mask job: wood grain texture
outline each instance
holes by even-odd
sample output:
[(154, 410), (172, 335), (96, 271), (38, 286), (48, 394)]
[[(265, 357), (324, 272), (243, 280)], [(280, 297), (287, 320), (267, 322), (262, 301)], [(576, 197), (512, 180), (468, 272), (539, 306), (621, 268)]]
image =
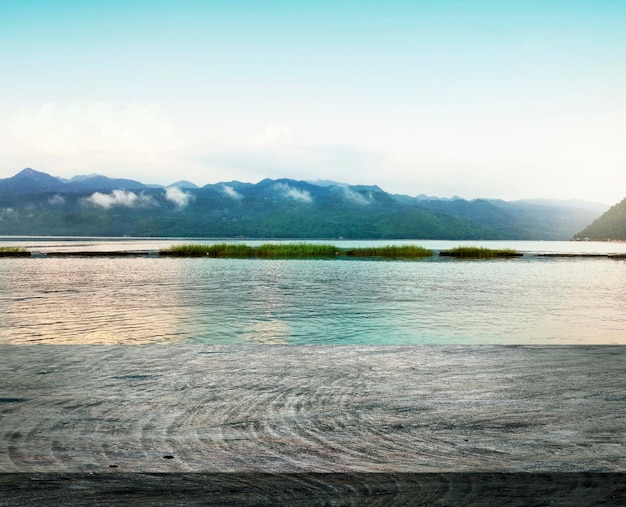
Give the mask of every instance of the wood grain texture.
[(66, 505), (79, 506), (154, 506), (173, 505), (247, 506), (251, 505), (320, 506), (448, 506), (481, 507), (578, 506), (591, 507), (597, 505), (623, 507), (626, 496), (625, 475), (618, 473), (416, 473), (333, 473), (273, 474), (251, 473), (216, 474), (212, 473), (180, 473), (36, 474), (20, 473), (16, 474), (0, 474), (0, 506)]
[(603, 485), (605, 497), (613, 496), (626, 470), (626, 382), (624, 378), (625, 348), (618, 346), (221, 346), (0, 346), (0, 472), (7, 474), (0, 485), (29, 483), (29, 477), (71, 477), (93, 482), (93, 477), (105, 477), (103, 484), (115, 477), (147, 478), (156, 473), (185, 485), (184, 477), (250, 477), (269, 473), (279, 481), (322, 474), (333, 484), (360, 483), (389, 484), (389, 476), (404, 477), (403, 484), (421, 484), (427, 477), (435, 491), (452, 481), (458, 488), (475, 478), (505, 481), (503, 488), (515, 489), (511, 476), (569, 478), (564, 490), (581, 488), (575, 481), (586, 477)]

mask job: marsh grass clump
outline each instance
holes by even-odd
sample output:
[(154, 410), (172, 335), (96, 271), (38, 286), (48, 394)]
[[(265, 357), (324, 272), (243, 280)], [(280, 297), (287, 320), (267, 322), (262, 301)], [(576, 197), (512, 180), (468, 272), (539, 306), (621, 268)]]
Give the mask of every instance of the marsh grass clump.
[(169, 248), (160, 250), (159, 254), (163, 256), (188, 257), (246, 258), (280, 258), (284, 259), (319, 258), (362, 257), (395, 258), (417, 258), (431, 256), (432, 251), (416, 246), (391, 246), (367, 248), (342, 249), (330, 244), (296, 243), (280, 243), (276, 244), (268, 243), (255, 247), (243, 244), (225, 244), (205, 245), (191, 244), (173, 246)]
[(512, 249), (491, 249), (483, 247), (473, 247), (459, 246), (445, 251), (441, 251), (439, 255), (442, 256), (447, 256), (461, 258), (497, 258), (516, 257), (524, 255)]
[(176, 245), (159, 251), (159, 254), (163, 256), (186, 257), (218, 257), (241, 258), (254, 257), (254, 248), (244, 244), (228, 244), (224, 243), (211, 245), (193, 244)]
[(333, 245), (327, 244), (293, 243), (273, 244), (267, 244), (261, 245), (255, 249), (256, 256), (266, 258), (313, 258), (334, 257), (340, 253), (339, 249)]
[(0, 246), (0, 256), (6, 257), (29, 256), (31, 255), (29, 251), (22, 247)]
[(268, 243), (255, 247), (244, 244), (224, 244), (210, 245), (180, 245), (161, 250), (159, 255), (185, 257), (206, 257), (229, 258), (312, 258), (333, 257), (337, 255), (339, 251), (336, 246), (330, 245), (301, 243), (273, 244)]
[(402, 246), (390, 246), (363, 248), (349, 249), (345, 251), (345, 256), (356, 257), (371, 257), (394, 258), (419, 258), (432, 256), (432, 251), (419, 246), (407, 245)]
[(229, 258), (249, 258), (255, 256), (255, 248), (245, 244), (231, 244), (224, 243), (207, 246), (206, 249), (206, 255), (210, 257)]
[(162, 256), (170, 256), (191, 257), (195, 257), (206, 256), (207, 254), (206, 245), (186, 244), (184, 245), (178, 245), (172, 246), (166, 249), (160, 249), (158, 253)]

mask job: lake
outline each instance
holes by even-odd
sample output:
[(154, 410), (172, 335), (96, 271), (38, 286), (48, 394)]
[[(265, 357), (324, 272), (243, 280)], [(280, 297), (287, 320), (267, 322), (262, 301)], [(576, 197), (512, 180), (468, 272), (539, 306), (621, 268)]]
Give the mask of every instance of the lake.
[[(0, 343), (11, 344), (289, 344), (306, 345), (329, 344), (626, 344), (626, 261), (622, 259), (574, 257), (543, 257), (541, 253), (597, 254), (626, 254), (625, 243), (578, 242), (452, 241), (322, 241), (344, 247), (398, 244), (414, 244), (437, 251), (461, 245), (513, 248), (525, 253), (522, 258), (487, 260), (460, 260), (438, 257), (408, 261), (386, 260), (288, 260), (181, 258), (158, 258), (157, 249), (180, 243), (211, 243), (217, 241), (180, 239), (24, 238), (0, 238), (0, 246), (24, 246), (35, 254), (30, 258), (0, 258)], [(145, 251), (142, 257), (45, 257), (49, 252), (118, 251)]]

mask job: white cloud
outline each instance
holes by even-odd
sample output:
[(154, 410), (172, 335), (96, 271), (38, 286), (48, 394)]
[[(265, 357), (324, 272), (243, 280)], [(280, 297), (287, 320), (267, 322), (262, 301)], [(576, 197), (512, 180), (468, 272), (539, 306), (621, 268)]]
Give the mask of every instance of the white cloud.
[(300, 190), (283, 183), (277, 183), (274, 187), (282, 193), (286, 197), (294, 200), (306, 202), (312, 202), (312, 197), (308, 191), (304, 190)]
[[(187, 143), (174, 127), (167, 115), (158, 105), (134, 102), (123, 104), (101, 101), (100, 102), (62, 103), (51, 102), (39, 106), (21, 109), (13, 114), (6, 116), (1, 126), (0, 152), (4, 154), (4, 160), (14, 160), (18, 170), (24, 166), (37, 167), (42, 170), (53, 169), (55, 173), (69, 177), (84, 171), (105, 173), (111, 176), (145, 179), (159, 173), (168, 171), (176, 162), (180, 162), (180, 154), (184, 153)], [(133, 169), (132, 174), (127, 170), (130, 165)]]
[(366, 196), (362, 194), (352, 190), (348, 187), (344, 185), (343, 189), (345, 197), (349, 200), (357, 204), (362, 205), (368, 205), (372, 203), (373, 199), (371, 192)]
[(232, 187), (227, 185), (222, 185), (223, 190), (226, 195), (231, 198), (237, 200), (241, 199), (243, 196)]
[(136, 194), (133, 192), (122, 190), (115, 190), (110, 194), (104, 194), (96, 192), (83, 200), (87, 203), (107, 209), (113, 207), (130, 207), (145, 208), (157, 205), (153, 198), (144, 194)]
[[(236, 180), (255, 182), (265, 178), (288, 178), (301, 180), (336, 179), (352, 184), (378, 185), (386, 191), (414, 195), (422, 193), (444, 196), (516, 198), (527, 197), (577, 197), (613, 203), (621, 199), (626, 182), (624, 141), (625, 129), (623, 102), (615, 101), (613, 112), (588, 101), (574, 111), (558, 101), (549, 107), (528, 97), (524, 108), (502, 96), (458, 111), (443, 110), (439, 116), (427, 108), (423, 117), (417, 114), (366, 121), (330, 122), (321, 127), (288, 117), (299, 135), (295, 140), (291, 126), (255, 119), (248, 122), (214, 116), (187, 122), (179, 111), (179, 133), (160, 107), (143, 103), (122, 105), (105, 102), (67, 104), (53, 103), (0, 115), (0, 153), (3, 163), (1, 177), (8, 177), (26, 166), (64, 177), (94, 172), (113, 177), (128, 177), (148, 183), (168, 184), (181, 177), (202, 184)], [(233, 199), (237, 196), (222, 190)]]
[(66, 154), (78, 151), (101, 152), (125, 150), (130, 152), (165, 151), (178, 145), (173, 129), (158, 106), (153, 104), (142, 104), (133, 102), (124, 106), (107, 102), (96, 102), (92, 103), (72, 103), (68, 105), (49, 103), (33, 109), (22, 109), (15, 114), (12, 124), (9, 130), (14, 140), (21, 145), (53, 154)]
[(191, 194), (185, 192), (178, 187), (174, 186), (175, 187), (167, 187), (165, 194), (166, 199), (178, 206), (179, 208), (183, 208), (187, 206), (193, 197)]
[(57, 195), (52, 196), (48, 199), (48, 203), (51, 205), (63, 205), (65, 202), (65, 198), (59, 194), (55, 194)]

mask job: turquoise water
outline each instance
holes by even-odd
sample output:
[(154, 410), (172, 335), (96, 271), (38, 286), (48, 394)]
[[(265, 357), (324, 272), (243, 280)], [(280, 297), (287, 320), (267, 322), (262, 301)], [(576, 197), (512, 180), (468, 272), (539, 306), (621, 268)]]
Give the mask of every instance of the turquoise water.
[[(540, 252), (599, 253), (625, 253), (626, 245), (613, 243), (534, 242), (479, 242), (483, 246), (510, 247), (530, 253), (522, 258), (503, 260), (461, 261), (436, 257), (417, 261), (180, 259), (150, 257), (128, 258), (39, 257), (18, 259), (0, 259), (0, 343), (104, 343), (127, 344), (155, 343), (370, 344), (527, 344), (626, 343), (626, 260), (587, 258), (552, 258), (533, 255)], [(36, 253), (65, 250), (155, 250), (182, 240), (55, 240), (42, 238), (4, 241), (0, 245), (24, 245)], [(410, 242), (437, 250), (475, 242)], [(341, 246), (364, 246), (375, 242), (333, 242)]]

